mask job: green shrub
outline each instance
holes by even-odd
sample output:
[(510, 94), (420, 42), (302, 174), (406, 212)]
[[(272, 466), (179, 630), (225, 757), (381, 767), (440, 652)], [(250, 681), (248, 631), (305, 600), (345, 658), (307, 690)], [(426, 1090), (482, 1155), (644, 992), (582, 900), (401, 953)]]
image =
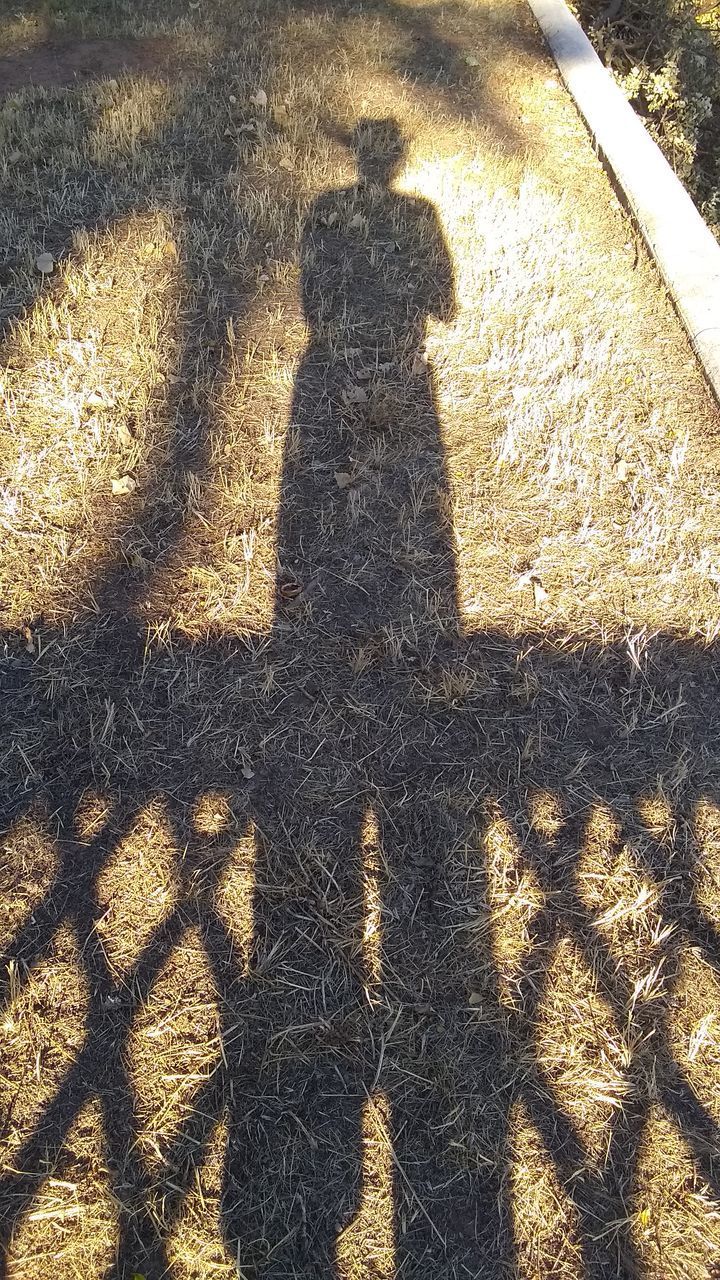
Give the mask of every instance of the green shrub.
[(668, 159), (689, 190), (711, 228), (720, 239), (720, 4), (707, 0), (697, 4), (690, 0), (604, 0), (576, 0), (575, 11), (606, 65), (610, 68), (633, 106), (643, 118)]

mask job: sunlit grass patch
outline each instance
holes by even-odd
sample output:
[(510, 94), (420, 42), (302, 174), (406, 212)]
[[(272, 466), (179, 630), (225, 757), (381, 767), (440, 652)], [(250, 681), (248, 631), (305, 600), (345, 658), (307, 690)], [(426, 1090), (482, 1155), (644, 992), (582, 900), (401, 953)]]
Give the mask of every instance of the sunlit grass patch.
[(489, 938), (483, 937), (482, 917), (477, 940), (478, 949), (490, 944), (498, 983), (500, 1001), (513, 1009), (522, 1006), (522, 988), (529, 983), (531, 990), (536, 990), (541, 957), (533, 957), (533, 923), (544, 905), (545, 898), (536, 876), (523, 857), (518, 837), (499, 808), (492, 806), (482, 849), (487, 868), (487, 895)]
[(697, 951), (687, 948), (681, 954), (678, 973), (674, 989), (669, 1030), (670, 1049), (686, 1080), (709, 1115), (716, 1123), (720, 1123), (720, 1100), (716, 1084), (720, 1067), (720, 980), (716, 972)]
[(8, 1280), (20, 1280), (37, 1270), (38, 1275), (44, 1270), (50, 1254), (54, 1266), (69, 1274), (101, 1275), (114, 1263), (118, 1240), (117, 1205), (113, 1195), (105, 1157), (105, 1135), (100, 1105), (93, 1100), (81, 1108), (69, 1131), (61, 1152), (44, 1179), (39, 1183), (36, 1198), (12, 1240), (6, 1259)]
[(510, 1168), (509, 1177), (513, 1235), (518, 1265), (524, 1275), (535, 1280), (547, 1275), (561, 1275), (569, 1280), (583, 1280), (585, 1270), (582, 1253), (582, 1237), (577, 1211), (559, 1177), (552, 1156), (522, 1103), (517, 1103), (511, 1111), (509, 1129)]
[[(178, 252), (168, 218), (160, 213), (146, 217), (132, 216), (112, 228), (77, 233), (72, 255), (57, 267), (58, 283), (45, 284), (30, 314), (16, 322), (6, 344), (2, 383), (6, 441), (0, 486), (0, 517), (4, 531), (2, 586), (7, 619), (12, 626), (32, 625), (39, 615), (68, 617), (92, 609), (101, 569), (124, 557), (136, 571), (143, 565), (143, 545), (133, 528), (168, 459), (169, 431), (165, 410), (175, 342), (175, 322), (180, 301)], [(27, 554), (33, 554), (35, 570), (30, 577), (26, 570)]]
[[(639, 336), (649, 321), (647, 285), (626, 273), (629, 244), (600, 245), (590, 206), (561, 192), (532, 157), (522, 166), (501, 154), (490, 139), (448, 127), (445, 142), (416, 139), (408, 185), (436, 201), (456, 264), (459, 315), (449, 331), (429, 331), (427, 348), (436, 377), (453, 490), (460, 593), (468, 626), (495, 625), (513, 631), (534, 627), (620, 634), (628, 621), (712, 639), (717, 591), (713, 553), (704, 534), (716, 521), (714, 493), (701, 477), (716, 465), (680, 411), (683, 385), (692, 379), (692, 365), (678, 361), (657, 378), (666, 380), (664, 401), (655, 398), (660, 382), (648, 383), (647, 346)], [(541, 598), (527, 586), (530, 574), (543, 587)], [(542, 91), (535, 84), (523, 91), (535, 94), (537, 111)]]
[(123, 837), (111, 852), (98, 877), (96, 891), (99, 916), (96, 928), (113, 975), (118, 978), (127, 973), (173, 908), (177, 898), (177, 861), (180, 854), (161, 802), (155, 802), (139, 814)]
[(99, 835), (104, 829), (112, 812), (113, 806), (111, 798), (94, 788), (88, 788), (81, 796), (75, 809), (74, 820), (76, 834), (82, 841), (91, 841)]
[[(209, 1276), (236, 1280), (243, 1256), (242, 1242), (225, 1241), (221, 1205), (223, 1171), (227, 1141), (227, 1125), (220, 1120), (212, 1130), (202, 1157), (197, 1163), (194, 1177), (169, 1227), (167, 1253), (173, 1280), (205, 1280)], [(158, 1198), (158, 1209), (162, 1223), (162, 1197)]]
[(392, 1280), (396, 1274), (394, 1182), (390, 1105), (387, 1098), (379, 1093), (368, 1098), (363, 1107), (361, 1127), (362, 1152), (360, 1200), (355, 1218), (339, 1235), (336, 1247), (337, 1268), (342, 1280)]
[(166, 1156), (171, 1149), (173, 1139), (192, 1115), (196, 1097), (221, 1063), (217, 1004), (213, 976), (199, 933), (194, 929), (187, 929), (169, 958), (161, 968), (134, 1020), (129, 1040), (128, 1054), (132, 1084), (137, 1097), (138, 1147), (148, 1165), (162, 1173)]
[(564, 824), (563, 806), (559, 797), (551, 792), (535, 790), (528, 795), (528, 812), (531, 825), (540, 834), (551, 840), (561, 832)]
[(248, 974), (255, 929), (255, 890), (256, 834), (251, 828), (237, 844), (233, 845), (220, 870), (214, 873), (217, 881), (212, 901), (219, 918), (225, 928), (241, 974)]
[(171, 84), (165, 77), (136, 75), (100, 83), (94, 95), (94, 115), (86, 144), (89, 155), (98, 167), (119, 173), (125, 169), (130, 173), (142, 175), (144, 166), (147, 179), (152, 180), (153, 147), (167, 142), (167, 136), (175, 118), (184, 108), (188, 81), (183, 77)]
[(538, 1007), (536, 1051), (540, 1070), (562, 1110), (571, 1118), (573, 1125), (590, 1157), (600, 1161), (606, 1148), (613, 1118), (632, 1097), (632, 1084), (626, 1073), (632, 1059), (622, 1031), (607, 1001), (598, 990), (592, 973), (576, 947), (568, 938), (558, 940), (548, 968), (545, 991)]
[(0, 934), (2, 949), (9, 951), (19, 930), (30, 922), (34, 910), (39, 906), (51, 886), (59, 865), (58, 851), (47, 825), (47, 815), (40, 812), (28, 813), (11, 825), (0, 837), (0, 864), (2, 868)]
[(199, 796), (195, 804), (193, 815), (193, 824), (199, 835), (208, 837), (217, 836), (230, 825), (232, 818), (232, 807), (226, 796), (218, 792), (205, 792)]
[(661, 903), (664, 881), (654, 877), (639, 857), (631, 842), (622, 839), (622, 830), (617, 817), (607, 806), (595, 805), (589, 812), (579, 855), (576, 881), (579, 895), (588, 912), (596, 940), (610, 964), (605, 969), (612, 974), (614, 964), (618, 965), (624, 989), (616, 991), (619, 1000), (631, 1000), (631, 993), (644, 991), (647, 977), (653, 966), (660, 965), (659, 976), (668, 943), (674, 932), (673, 924), (663, 914)]
[(6, 1120), (2, 1162), (12, 1168), (18, 1158), (22, 1169), (22, 1150), (42, 1121), (45, 1111), (71, 1070), (85, 1042), (89, 991), (77, 942), (70, 928), (63, 924), (55, 933), (41, 958), (28, 973), (24, 965), (10, 964), (8, 1002), (2, 1016), (1, 1030), (4, 1070), (0, 1084)]
[(384, 880), (380, 832), (376, 814), (370, 809), (365, 818), (362, 836), (363, 864), (363, 887), (364, 909), (363, 946), (367, 979), (366, 994), (369, 1001), (377, 998), (383, 976), (383, 938), (382, 907)]
[(697, 804), (693, 818), (693, 836), (697, 852), (695, 865), (693, 869), (693, 884), (699, 906), (707, 918), (716, 928), (720, 927), (720, 808), (715, 800), (704, 798)]
[(632, 1197), (632, 1235), (637, 1250), (638, 1262), (651, 1277), (656, 1275), (678, 1280), (709, 1280), (720, 1248), (720, 1206), (716, 1196), (694, 1167), (687, 1144), (661, 1109), (654, 1108), (644, 1131)]

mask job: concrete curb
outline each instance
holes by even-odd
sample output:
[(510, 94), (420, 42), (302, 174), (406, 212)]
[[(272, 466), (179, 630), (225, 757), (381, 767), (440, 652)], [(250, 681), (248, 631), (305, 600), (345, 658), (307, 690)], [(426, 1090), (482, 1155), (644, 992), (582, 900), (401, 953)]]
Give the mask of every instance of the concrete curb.
[(527, 0), (549, 46), (562, 77), (599, 150), (614, 175), (665, 282), (718, 402), (720, 402), (720, 245), (702, 219), (694, 203), (608, 71), (603, 66), (583, 30), (563, 0)]

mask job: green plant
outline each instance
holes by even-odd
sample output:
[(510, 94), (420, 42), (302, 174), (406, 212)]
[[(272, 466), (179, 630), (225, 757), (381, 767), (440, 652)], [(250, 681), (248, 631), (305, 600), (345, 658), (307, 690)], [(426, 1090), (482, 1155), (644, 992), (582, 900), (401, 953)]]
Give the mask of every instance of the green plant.
[(716, 143), (720, 126), (720, 5), (697, 4), (692, 0), (636, 0), (605, 5), (593, 0), (583, 0), (577, 5), (578, 15), (596, 48), (636, 110), (642, 116), (679, 177), (683, 180), (714, 232), (720, 235), (720, 162)]

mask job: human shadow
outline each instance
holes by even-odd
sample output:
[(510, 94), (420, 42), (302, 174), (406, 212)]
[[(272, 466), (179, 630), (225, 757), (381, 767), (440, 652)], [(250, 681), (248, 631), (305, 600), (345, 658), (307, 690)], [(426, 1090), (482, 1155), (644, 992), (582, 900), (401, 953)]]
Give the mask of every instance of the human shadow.
[[(367, 1182), (365, 1119), (368, 1105), (382, 1109), (392, 1187), (381, 1275), (501, 1275), (516, 1264), (510, 1193), (510, 1117), (518, 1099), (527, 1105), (579, 1222), (587, 1277), (641, 1274), (623, 1212), (647, 1101), (643, 1096), (613, 1128), (607, 1168), (594, 1169), (562, 1101), (545, 1080), (538, 1033), (550, 955), (557, 935), (566, 930), (584, 951), (620, 1021), (633, 994), (576, 889), (582, 825), (568, 821), (562, 847), (525, 829), (530, 777), (561, 798), (584, 751), (587, 795), (630, 813), (652, 770), (669, 770), (681, 747), (678, 727), (654, 729), (656, 749), (638, 762), (621, 742), (619, 703), (630, 696), (622, 653), (591, 651), (576, 661), (533, 638), (461, 634), (450, 494), (426, 332), (430, 320), (451, 321), (455, 307), (452, 263), (432, 206), (395, 189), (406, 143), (394, 121), (363, 120), (350, 142), (359, 165), (356, 183), (318, 197), (306, 218), (301, 247), (301, 297), (309, 337), (295, 383), (280, 493), (274, 618), (270, 634), (242, 642), (232, 635), (147, 654), (130, 624), (142, 585), (118, 565), (98, 588), (99, 608), (114, 624), (102, 641), (88, 639), (83, 684), (48, 730), (42, 782), (61, 860), (57, 879), (5, 953), (29, 975), (64, 920), (74, 929), (90, 993), (85, 1042), (0, 1185), (6, 1238), (23, 1219), (84, 1101), (101, 1098), (103, 1138), (121, 1225), (112, 1277), (168, 1273), (167, 1234), (179, 1218), (216, 1124), (225, 1120), (221, 1229), (228, 1252), (246, 1276), (338, 1275), (342, 1240), (358, 1228), (356, 1249), (368, 1248), (361, 1218)], [(208, 956), (220, 1026), (221, 1057), (163, 1154), (163, 1174), (151, 1173), (140, 1154), (136, 1092), (127, 1060), (128, 1034), (163, 965), (193, 924)], [(175, 904), (152, 930), (119, 982), (98, 943), (99, 878), (144, 803), (162, 794), (173, 835)], [(490, 892), (482, 842), (494, 793), (517, 821), (522, 854), (544, 893), (514, 1015), (501, 1002), (487, 918)], [(97, 838), (79, 840), (75, 815), (84, 788), (96, 782), (88, 702), (121, 686), (139, 724), (112, 779), (124, 797)], [(663, 1094), (712, 1187), (717, 1129), (669, 1060)], [(253, 891), (246, 955), (218, 898), (239, 839), (251, 842)], [(172, 496), (203, 456), (202, 420), (211, 410), (180, 398), (166, 476)], [(718, 938), (693, 897), (693, 864), (681, 868), (665, 907), (715, 965)], [(222, 692), (241, 688), (233, 715), (248, 717), (248, 767), (210, 751), (208, 730), (227, 728)], [(211, 840), (197, 829), (195, 805), (214, 788), (229, 795), (234, 815), (225, 834)], [(685, 739), (707, 718), (712, 660), (696, 657), (698, 693), (686, 692)], [(152, 524), (154, 569), (182, 539), (182, 518), (169, 502)], [(213, 342), (222, 365), (225, 310), (183, 347), (178, 382), (190, 383), (198, 346)], [(25, 658), (15, 714), (36, 715), (43, 685)], [(557, 722), (559, 706), (575, 708), (540, 763), (526, 745)], [(692, 663), (676, 646), (658, 657), (654, 694), (661, 703), (674, 664)], [(514, 689), (534, 645), (538, 697), (523, 703)], [(591, 713), (608, 726), (604, 742), (586, 737)], [(72, 753), (73, 781), (62, 784), (61, 753)], [(468, 919), (478, 924), (474, 948), (466, 940)], [(209, 310), (201, 288), (194, 301), (203, 318)], [(151, 1210), (162, 1195), (163, 1227)]]
[[(432, 374), (424, 349), (428, 319), (451, 320), (455, 306), (452, 263), (436, 214), (429, 202), (402, 194), (392, 185), (404, 159), (405, 140), (393, 119), (361, 120), (351, 140), (359, 174), (352, 186), (324, 193), (310, 209), (301, 242), (301, 300), (310, 333), (295, 384), (279, 505), (278, 582), (268, 657), (280, 693), (281, 721), (274, 706), (260, 733), (272, 744), (253, 784), (252, 818), (262, 834), (257, 844), (254, 967), (262, 973), (265, 1034), (281, 1051), (259, 1046), (259, 1081), (266, 1117), (241, 1150), (231, 1137), (225, 1200), (239, 1207), (226, 1220), (232, 1239), (263, 1238), (277, 1241), (263, 1275), (334, 1274), (336, 1242), (358, 1209), (362, 1111), (373, 1088), (387, 1091), (394, 1157), (403, 1171), (395, 1196), (396, 1214), (409, 1195), (414, 1240), (407, 1253), (432, 1266), (448, 1226), (418, 1218), (416, 1201), (437, 1193), (429, 1170), (435, 1156), (431, 1123), (419, 1120), (437, 1089), (397, 1088), (398, 1059), (387, 1037), (391, 1024), (402, 1042), (421, 1038), (413, 1010), (426, 1001), (424, 972), (437, 963), (433, 879), (444, 852), (424, 838), (411, 776), (416, 762), (412, 719), (403, 709), (406, 675), (420, 663), (451, 648), (459, 636), (449, 490)], [(383, 921), (374, 967), (363, 947), (370, 877), (374, 877)], [(285, 1177), (276, 1154), (288, 1123), (296, 1129)], [(397, 712), (406, 719), (408, 741), (398, 735)], [(427, 1183), (420, 1194), (414, 1187), (418, 1164)], [(397, 1018), (409, 1004), (400, 1037)], [(230, 1133), (244, 1131), (238, 1115)]]
[(299, 629), (316, 646), (340, 645), (339, 660), (351, 658), (350, 646), (377, 642), (383, 629), (394, 629), (402, 641), (407, 625), (419, 636), (457, 635), (456, 579), (444, 448), (425, 342), (428, 318), (450, 321), (456, 311), (451, 258), (431, 202), (394, 192), (392, 182), (404, 159), (405, 144), (397, 124), (390, 119), (361, 121), (352, 140), (359, 176), (353, 186), (323, 194), (311, 208), (301, 242), (301, 300), (310, 335), (297, 376), (292, 404), (290, 442), (283, 469), (278, 536), (279, 575), (274, 626), (278, 637)]

